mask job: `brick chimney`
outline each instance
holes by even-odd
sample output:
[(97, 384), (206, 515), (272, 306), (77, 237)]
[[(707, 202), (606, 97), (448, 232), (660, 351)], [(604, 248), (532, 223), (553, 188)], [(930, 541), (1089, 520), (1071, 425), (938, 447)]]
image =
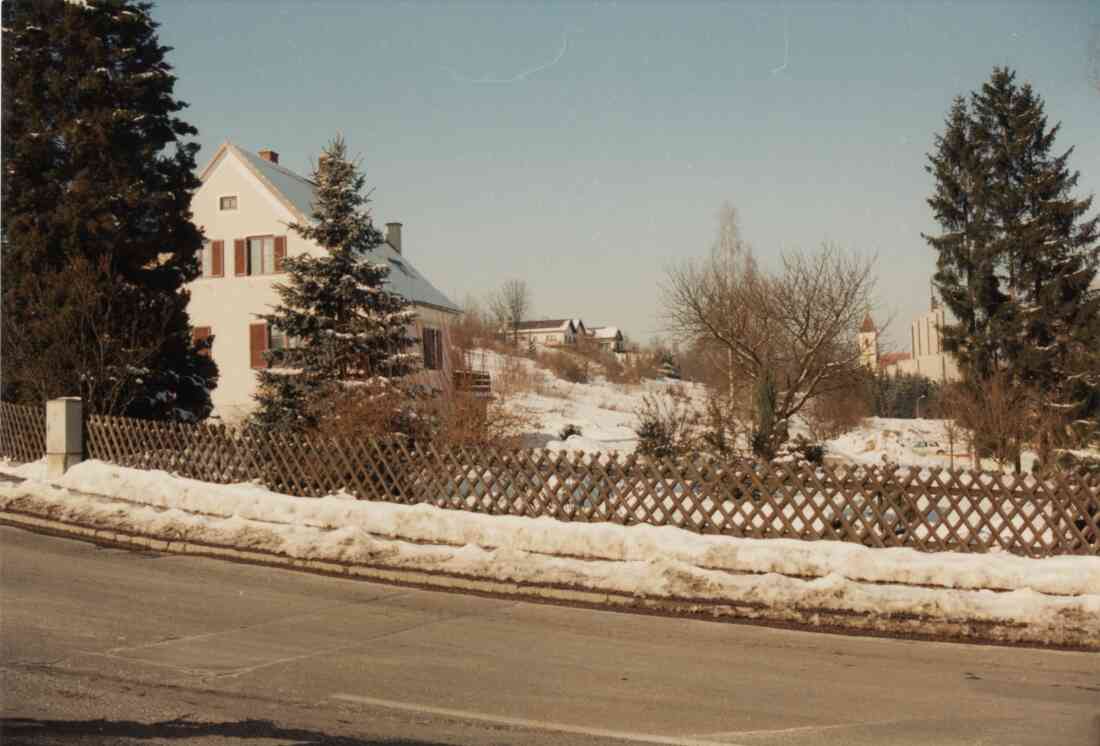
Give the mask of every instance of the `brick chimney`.
[(258, 155), (263, 159), (274, 164), (279, 164), (279, 154), (273, 150), (267, 149), (258, 150)]
[(402, 254), (402, 223), (398, 222), (390, 222), (386, 224), (385, 239), (398, 254)]

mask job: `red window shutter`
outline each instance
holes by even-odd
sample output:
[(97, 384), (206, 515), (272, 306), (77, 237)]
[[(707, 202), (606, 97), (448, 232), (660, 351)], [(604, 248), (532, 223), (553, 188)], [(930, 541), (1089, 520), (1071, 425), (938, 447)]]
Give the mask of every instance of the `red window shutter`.
[(267, 364), (264, 354), (268, 348), (268, 338), (267, 327), (265, 323), (254, 323), (249, 326), (250, 351), (251, 367), (254, 369), (266, 368)]
[[(193, 327), (192, 334), (192, 341), (193, 345), (198, 345), (212, 336), (212, 328), (208, 326)], [(205, 346), (200, 349), (198, 354), (208, 357), (212, 354), (209, 346)]]
[(274, 240), (274, 267), (273, 271), (277, 273), (284, 271), (284, 260), (286, 255), (287, 241), (286, 236), (276, 236)]
[(247, 264), (246, 243), (244, 239), (234, 239), (235, 263), (235, 274), (239, 276), (247, 274)]
[(224, 241), (217, 240), (212, 242), (212, 259), (211, 268), (212, 276), (220, 277), (224, 275)]

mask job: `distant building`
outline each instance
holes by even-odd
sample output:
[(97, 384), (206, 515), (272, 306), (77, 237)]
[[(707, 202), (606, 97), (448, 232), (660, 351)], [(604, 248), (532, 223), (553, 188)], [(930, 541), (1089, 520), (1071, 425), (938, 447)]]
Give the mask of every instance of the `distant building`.
[(871, 370), (881, 370), (892, 375), (906, 374), (919, 375), (940, 382), (956, 381), (961, 378), (957, 360), (943, 349), (941, 330), (945, 324), (945, 309), (933, 299), (930, 311), (912, 321), (910, 331), (911, 353), (898, 352), (881, 355), (879, 350), (878, 331), (870, 315), (866, 315), (859, 333), (860, 363)]
[(517, 339), (520, 345), (531, 344), (551, 347), (575, 345), (577, 341), (579, 320), (569, 319), (552, 319), (548, 320), (524, 321), (513, 327), (503, 329), (501, 333), (509, 339)]
[(601, 350), (610, 352), (621, 353), (625, 351), (624, 346), (624, 336), (619, 328), (611, 326), (605, 326), (603, 327), (594, 327), (588, 330), (588, 337), (590, 341)]
[(860, 365), (872, 371), (877, 371), (879, 367), (878, 331), (868, 311), (861, 325), (858, 337), (860, 358)]

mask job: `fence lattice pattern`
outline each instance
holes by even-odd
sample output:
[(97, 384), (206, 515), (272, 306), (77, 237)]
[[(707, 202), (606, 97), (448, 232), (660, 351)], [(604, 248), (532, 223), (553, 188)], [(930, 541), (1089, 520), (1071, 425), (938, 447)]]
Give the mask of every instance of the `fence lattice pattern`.
[(43, 406), (28, 406), (18, 405), (7, 402), (0, 402), (0, 457), (16, 462), (30, 462), (42, 458), (46, 452), (45, 410)]
[(181, 425), (92, 416), (87, 427), (89, 456), (128, 466), (164, 470), (206, 481), (224, 483), (257, 480), (277, 492), (305, 496), (321, 496), (344, 491), (360, 498), (515, 516), (549, 516), (563, 521), (676, 526), (696, 532), (744, 537), (850, 541), (876, 547), (906, 546), (925, 551), (985, 551), (999, 549), (1022, 555), (1100, 554), (1100, 479), (1054, 475), (1047, 477), (939, 469), (719, 462), (703, 459), (652, 462), (640, 457), (486, 448), (411, 448), (406, 443), (376, 440), (348, 441), (251, 432), (214, 425)]

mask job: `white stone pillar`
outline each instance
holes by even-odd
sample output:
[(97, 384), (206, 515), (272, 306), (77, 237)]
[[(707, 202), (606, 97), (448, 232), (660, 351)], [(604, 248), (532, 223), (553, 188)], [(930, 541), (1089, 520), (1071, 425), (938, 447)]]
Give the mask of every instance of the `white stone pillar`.
[(79, 397), (65, 397), (48, 401), (46, 405), (46, 432), (47, 474), (48, 478), (59, 478), (72, 466), (83, 460), (83, 424), (82, 401)]

